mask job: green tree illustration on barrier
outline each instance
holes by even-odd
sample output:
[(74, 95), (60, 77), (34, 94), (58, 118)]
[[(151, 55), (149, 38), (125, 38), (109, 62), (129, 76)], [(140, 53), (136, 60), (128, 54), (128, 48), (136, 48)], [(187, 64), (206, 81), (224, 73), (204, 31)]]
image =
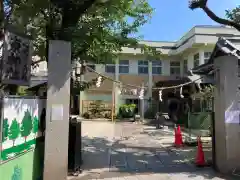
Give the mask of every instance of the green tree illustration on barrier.
[(2, 141), (5, 142), (6, 141), (9, 134), (9, 125), (8, 120), (6, 117), (3, 121), (3, 126), (2, 137)]
[(16, 118), (12, 121), (9, 131), (9, 139), (13, 141), (13, 146), (15, 146), (15, 140), (19, 137), (20, 131), (20, 126), (16, 119)]
[(35, 116), (34, 115), (33, 122), (33, 126), (32, 131), (35, 135), (36, 136), (37, 131), (38, 133), (39, 127), (39, 121), (37, 117)]
[(20, 133), (21, 131), (21, 136), (25, 138), (25, 143), (28, 136), (29, 136), (32, 130), (33, 125), (32, 122), (32, 117), (29, 111), (27, 110), (24, 114), (24, 116), (21, 123), (21, 127), (20, 131), (21, 129)]
[(22, 169), (17, 166), (15, 166), (14, 169), (14, 171), (12, 175), (11, 180), (22, 180)]

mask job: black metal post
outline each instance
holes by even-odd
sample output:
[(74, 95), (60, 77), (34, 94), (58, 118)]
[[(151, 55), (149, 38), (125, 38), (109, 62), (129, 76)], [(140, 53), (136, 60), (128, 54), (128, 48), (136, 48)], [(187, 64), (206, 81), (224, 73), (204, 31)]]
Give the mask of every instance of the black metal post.
[(82, 139), (81, 132), (81, 121), (74, 117), (75, 118), (70, 118), (69, 125), (69, 136), (68, 155), (68, 168), (71, 173), (73, 173), (73, 175), (79, 175), (77, 174), (81, 173), (82, 157), (82, 146), (81, 137)]

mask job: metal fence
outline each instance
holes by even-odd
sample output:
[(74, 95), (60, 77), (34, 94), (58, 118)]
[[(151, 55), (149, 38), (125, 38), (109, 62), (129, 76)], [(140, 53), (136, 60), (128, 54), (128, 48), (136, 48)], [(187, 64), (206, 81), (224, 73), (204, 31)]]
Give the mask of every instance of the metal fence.
[(211, 137), (212, 135), (212, 129), (213, 117), (213, 113), (211, 112), (190, 112), (188, 114), (188, 118), (186, 126), (185, 124), (185, 129), (189, 135), (190, 138), (195, 136), (207, 137)]

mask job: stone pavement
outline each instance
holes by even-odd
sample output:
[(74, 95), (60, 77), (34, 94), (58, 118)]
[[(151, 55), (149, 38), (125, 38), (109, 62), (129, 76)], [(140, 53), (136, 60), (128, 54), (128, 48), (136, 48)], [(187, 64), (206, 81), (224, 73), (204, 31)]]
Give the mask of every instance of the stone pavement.
[[(198, 180), (211, 179), (215, 180), (228, 179), (226, 178), (222, 178), (216, 175), (210, 168), (202, 169), (197, 169), (192, 165), (185, 162), (184, 157), (168, 150), (161, 144), (161, 140), (159, 138), (155, 138), (148, 132), (150, 131), (154, 132), (153, 128), (147, 126), (125, 122), (123, 123), (99, 122), (83, 121), (82, 129), (83, 143), (83, 173), (78, 177), (69, 177), (69, 179), (76, 180), (89, 180), (93, 179), (104, 180), (149, 180), (147, 179), (156, 180), (162, 180), (189, 179)], [(155, 130), (161, 132), (160, 135), (162, 139), (172, 136), (162, 130)]]
[[(193, 163), (195, 160), (196, 155), (197, 151), (197, 147), (195, 146), (185, 146), (181, 148), (176, 148), (173, 146), (174, 138), (174, 130), (173, 128), (169, 128), (158, 130), (157, 131), (155, 127), (143, 127), (143, 132), (148, 135), (159, 143), (163, 147), (171, 151), (174, 151), (174, 153), (179, 154), (184, 157), (184, 161), (187, 163)], [(212, 145), (211, 138), (207, 137), (201, 137), (203, 150), (204, 152), (205, 158), (207, 162), (211, 162), (212, 160)], [(189, 135), (188, 133), (182, 132), (183, 138), (183, 140), (190, 136)], [(193, 139), (194, 139), (198, 138), (195, 136), (190, 137)]]

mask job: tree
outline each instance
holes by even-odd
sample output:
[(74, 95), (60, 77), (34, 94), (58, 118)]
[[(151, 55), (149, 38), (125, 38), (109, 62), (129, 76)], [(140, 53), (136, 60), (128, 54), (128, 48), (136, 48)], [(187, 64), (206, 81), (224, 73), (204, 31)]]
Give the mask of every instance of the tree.
[[(57, 39), (71, 42), (72, 48), (72, 61), (85, 60), (104, 64), (113, 62), (124, 46), (139, 47), (143, 50), (145, 55), (155, 57), (160, 55), (160, 52), (154, 48), (144, 45), (137, 44), (140, 36), (135, 37), (131, 36), (136, 34), (141, 26), (150, 20), (153, 9), (149, 6), (148, 0), (135, 1), (137, 0), (73, 0), (40, 0), (4, 0), (5, 10), (5, 23), (15, 27), (18, 31), (33, 36), (34, 54), (32, 54), (41, 58), (31, 64), (36, 67), (39, 62), (48, 60), (48, 42), (52, 39)], [(89, 87), (88, 83), (83, 86), (77, 88), (84, 89)]]
[(2, 137), (2, 141), (5, 142), (6, 141), (9, 134), (9, 127), (8, 120), (6, 117), (3, 121), (3, 128)]
[(38, 131), (39, 127), (39, 121), (37, 117), (35, 116), (34, 115), (33, 122), (33, 126), (32, 131), (35, 135)]
[(203, 10), (208, 16), (209, 17), (214, 21), (220, 24), (234, 27), (235, 28), (239, 31), (240, 31), (240, 5), (237, 7), (231, 10), (226, 10), (226, 14), (227, 18), (222, 18), (218, 16), (207, 6), (208, 0), (191, 0), (189, 4), (189, 7), (193, 10), (199, 8)]
[(19, 124), (16, 119), (14, 119), (11, 124), (9, 134), (9, 139), (13, 141), (13, 146), (15, 146), (15, 141), (18, 137), (20, 133), (20, 129)]
[[(134, 1), (136, 0), (110, 0), (103, 4), (96, 0), (85, 0), (84, 3), (80, 0), (71, 1), (69, 0), (65, 0), (60, 3), (56, 0), (52, 0), (52, 11), (49, 11), (49, 1), (45, 0), (23, 0), (17, 0), (22, 3), (19, 5), (11, 5), (11, 15), (8, 22), (16, 27), (22, 32), (32, 36), (34, 40), (33, 44), (34, 44), (35, 55), (39, 55), (41, 58), (38, 62), (46, 59), (46, 39), (58, 39), (71, 41), (72, 45), (72, 56), (74, 61), (78, 58), (91, 60), (95, 62), (104, 63), (108, 60), (114, 59), (123, 46), (136, 46), (139, 37), (130, 38), (129, 35), (137, 33), (140, 27), (146, 23), (150, 18), (153, 10), (148, 3), (148, 0)], [(142, 46), (145, 51), (149, 50), (146, 46)], [(79, 11), (79, 9), (84, 9), (83, 11)]]
[[(105, 2), (101, 0), (87, 0), (83, 1), (79, 0), (71, 1), (73, 0), (56, 0), (44, 1), (38, 2), (34, 0), (1, 0), (0, 3), (0, 8), (1, 12), (0, 21), (1, 25), (2, 25), (4, 21), (8, 23), (8, 21), (13, 12), (13, 8), (18, 7), (23, 5), (28, 4), (31, 9), (35, 9), (32, 11), (36, 13), (40, 12), (44, 15), (47, 15), (48, 10), (51, 10), (51, 16), (57, 15), (61, 15), (62, 20), (60, 28), (63, 32), (67, 27), (70, 27), (70, 25), (75, 25), (79, 17), (90, 7), (95, 3), (99, 1), (100, 2)], [(49, 8), (43, 9), (43, 7), (51, 7)], [(49, 18), (49, 16), (45, 16), (45, 18)], [(61, 30), (58, 34), (62, 34)], [(39, 9), (39, 12), (34, 10)], [(29, 12), (30, 10), (25, 9)], [(71, 16), (69, 15), (74, 15), (75, 16)], [(47, 9), (47, 11), (43, 11), (46, 10)], [(37, 5), (36, 7), (34, 6)], [(2, 13), (4, 12), (5, 14)]]
[(25, 143), (28, 135), (29, 136), (32, 130), (33, 126), (32, 122), (32, 118), (30, 112), (27, 110), (25, 113), (21, 123), (21, 130), (20, 128), (21, 132), (21, 136), (25, 138)]

